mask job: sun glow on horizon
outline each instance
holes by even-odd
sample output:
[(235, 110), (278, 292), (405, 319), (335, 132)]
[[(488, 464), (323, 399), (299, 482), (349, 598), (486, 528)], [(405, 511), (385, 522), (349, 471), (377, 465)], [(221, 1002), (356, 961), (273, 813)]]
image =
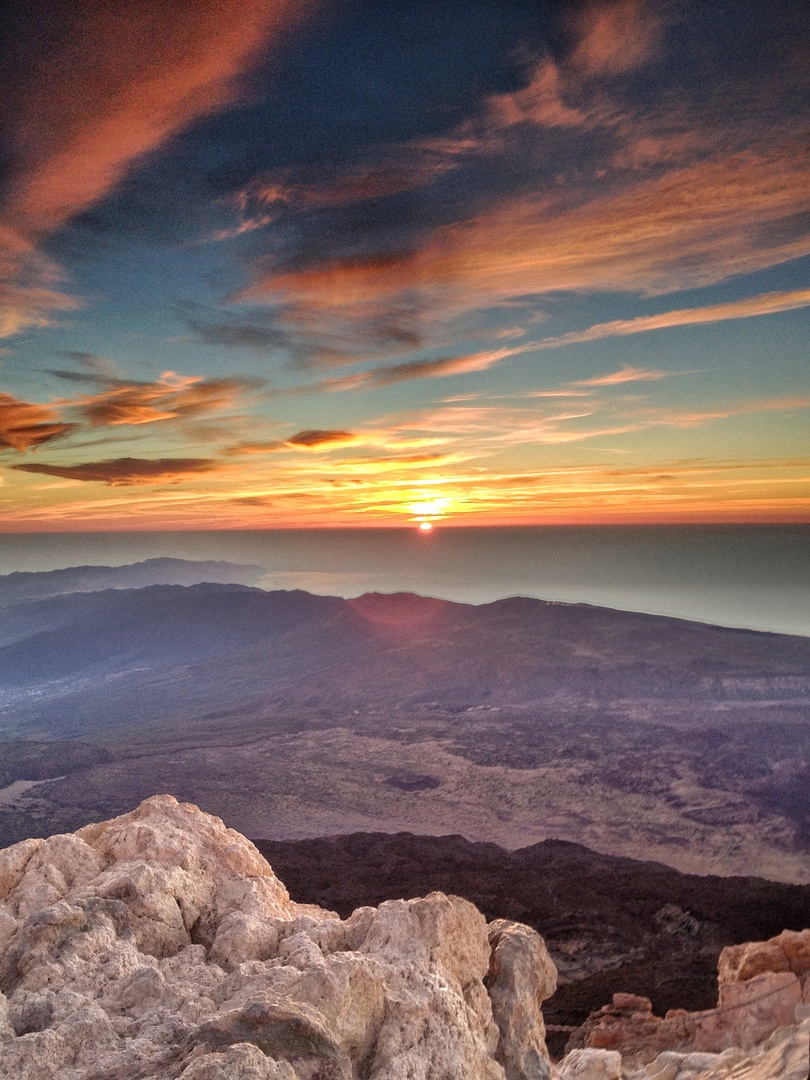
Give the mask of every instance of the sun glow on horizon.
[(419, 530), (426, 532), (431, 531), (433, 527), (432, 522), (424, 521), (419, 524)]

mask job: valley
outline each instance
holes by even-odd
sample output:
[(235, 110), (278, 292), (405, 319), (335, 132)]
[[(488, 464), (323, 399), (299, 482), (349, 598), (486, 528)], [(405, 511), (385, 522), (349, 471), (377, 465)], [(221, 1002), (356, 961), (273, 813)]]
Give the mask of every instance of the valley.
[[(285, 840), (366, 831), (453, 834), (514, 850), (549, 839), (567, 840), (606, 854), (660, 862), (686, 873), (758, 876), (784, 882), (810, 882), (810, 640), (590, 607), (514, 598), (476, 607), (405, 594), (370, 594), (352, 601), (222, 583), (166, 584), (59, 595), (7, 604), (0, 643), (0, 779), (9, 796), (0, 801), (0, 843), (75, 828), (84, 821), (120, 814), (151, 794), (167, 791), (199, 805), (247, 835)], [(8, 785), (46, 779), (25, 789)]]

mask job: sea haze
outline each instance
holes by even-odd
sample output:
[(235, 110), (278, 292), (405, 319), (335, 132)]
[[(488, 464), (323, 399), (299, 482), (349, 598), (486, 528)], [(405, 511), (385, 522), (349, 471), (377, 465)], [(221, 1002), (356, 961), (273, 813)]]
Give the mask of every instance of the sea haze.
[(0, 537), (0, 573), (61, 568), (83, 564), (118, 565), (161, 556), (192, 559), (223, 559), (262, 566), (267, 574), (259, 583), (265, 589), (302, 589), (315, 594), (354, 597), (369, 591), (387, 592), (404, 591), (475, 604), (515, 595), (666, 615), (728, 626), (810, 636), (810, 526), (805, 524), (466, 528), (437, 525), (429, 534), (406, 528), (166, 532), (6, 534)]

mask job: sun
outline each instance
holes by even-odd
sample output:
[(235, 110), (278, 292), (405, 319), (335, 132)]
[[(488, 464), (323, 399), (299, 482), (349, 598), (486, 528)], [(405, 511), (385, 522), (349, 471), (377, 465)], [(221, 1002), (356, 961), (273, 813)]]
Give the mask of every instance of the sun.
[(424, 521), (419, 524), (419, 530), (426, 532), (431, 531), (433, 527), (431, 523), (427, 521)]

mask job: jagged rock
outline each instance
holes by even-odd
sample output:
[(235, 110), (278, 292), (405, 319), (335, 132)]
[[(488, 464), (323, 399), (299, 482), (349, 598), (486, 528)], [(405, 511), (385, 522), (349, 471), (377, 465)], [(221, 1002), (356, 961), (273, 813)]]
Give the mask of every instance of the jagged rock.
[(673, 1052), (664, 1052), (645, 1068), (625, 1074), (629, 1080), (807, 1080), (810, 1069), (810, 1034), (807, 1023), (780, 1029), (762, 1046), (752, 1053), (736, 1048), (730, 1048), (718, 1054), (700, 1053), (681, 1054)]
[(490, 927), (472, 903), (440, 893), (358, 909), (346, 920), (319, 908), (295, 903), (252, 844), (197, 808), (162, 795), (148, 800), (131, 814), (43, 841), (26, 841), (0, 853), (0, 1077), (9, 1080), (345, 1080), (545, 1080), (550, 1075), (539, 1005), (554, 989), (556, 973), (539, 935), (517, 923)]
[(197, 808), (160, 795), (120, 818), (80, 829), (76, 834), (23, 842), (0, 853), (0, 1079), (5, 1080), (580, 1080), (808, 1080), (810, 932), (788, 934), (723, 953), (718, 1009), (655, 1017), (648, 999), (620, 993), (577, 1034), (582, 1043), (556, 1067), (547, 1058), (541, 1005), (556, 986), (556, 971), (538, 934), (517, 922), (487, 921), (469, 901), (440, 893), (358, 909), (345, 920), (320, 908), (295, 903), (252, 844)]
[(810, 975), (810, 928), (800, 932), (787, 930), (775, 937), (763, 942), (752, 942), (724, 948), (718, 962), (718, 981), (721, 987), (726, 984), (747, 981), (757, 975), (768, 972), (791, 972), (798, 977)]
[(810, 977), (810, 932), (786, 932), (769, 941), (725, 948), (718, 964), (719, 995), (717, 1008), (694, 1013), (673, 1009), (663, 1018), (653, 1015), (650, 1000), (627, 994), (614, 994), (612, 1003), (593, 1014), (569, 1041), (569, 1048), (611, 1049), (619, 1053), (633, 1080), (723, 1080), (726, 1076), (748, 1080), (807, 1079), (809, 1070), (807, 1045), (808, 1021), (807, 986), (801, 983)]

